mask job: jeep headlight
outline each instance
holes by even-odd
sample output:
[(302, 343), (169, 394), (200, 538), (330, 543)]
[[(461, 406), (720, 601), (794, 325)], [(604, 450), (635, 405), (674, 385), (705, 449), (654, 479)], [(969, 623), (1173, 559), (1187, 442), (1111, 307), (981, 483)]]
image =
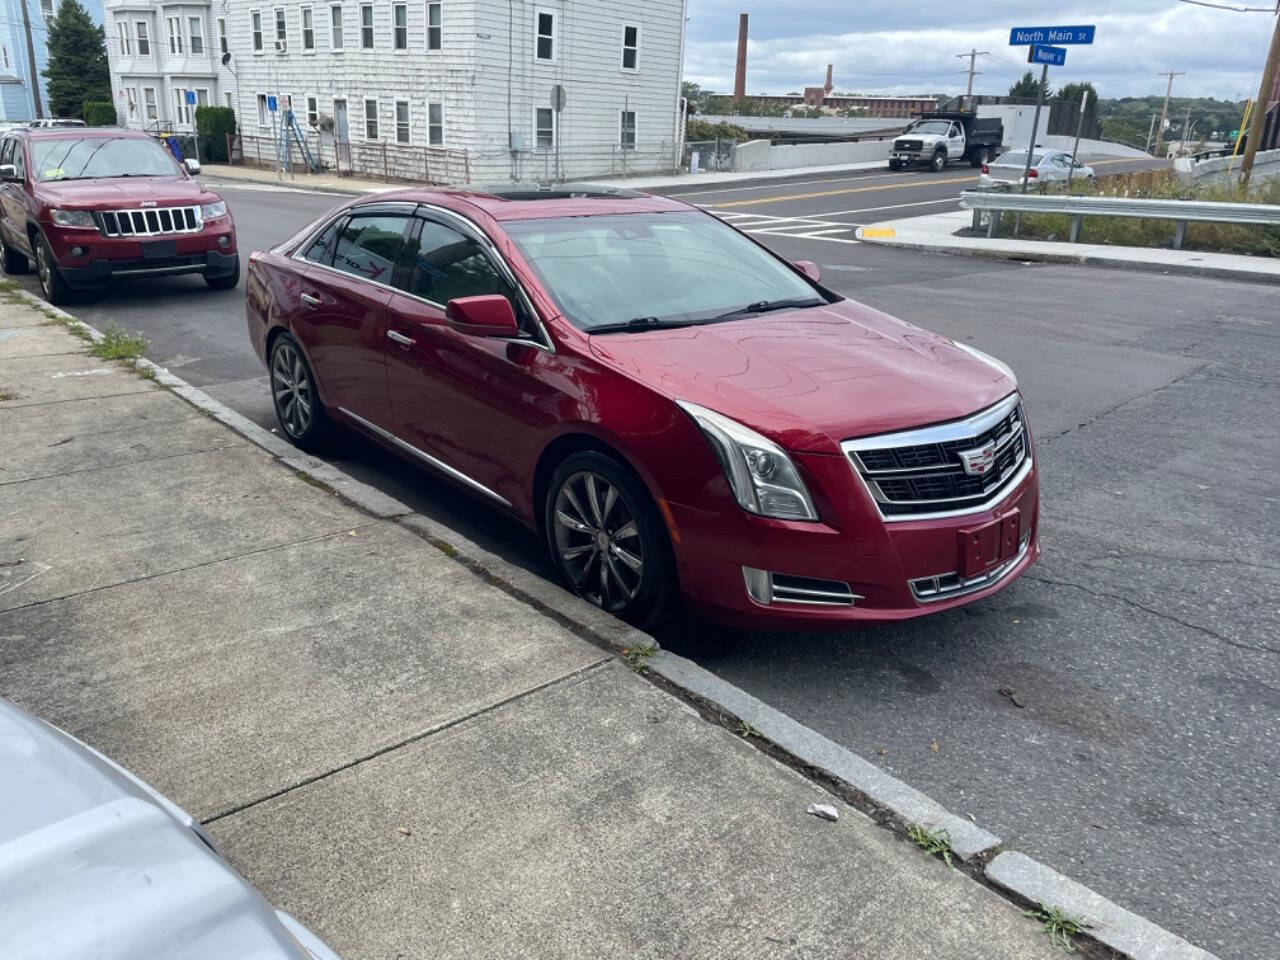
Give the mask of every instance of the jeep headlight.
[(65, 228), (97, 230), (97, 226), (90, 212), (79, 210), (68, 210), (52, 209), (49, 214), (54, 225)]
[(716, 412), (686, 401), (676, 402), (692, 418), (708, 441), (724, 472), (736, 500), (743, 509), (759, 515), (778, 519), (815, 521), (819, 519), (809, 493), (789, 456), (775, 443), (737, 422)]
[(226, 215), (227, 211), (227, 206), (225, 201), (220, 200), (210, 203), (202, 204), (200, 209), (202, 220), (206, 221), (218, 218)]

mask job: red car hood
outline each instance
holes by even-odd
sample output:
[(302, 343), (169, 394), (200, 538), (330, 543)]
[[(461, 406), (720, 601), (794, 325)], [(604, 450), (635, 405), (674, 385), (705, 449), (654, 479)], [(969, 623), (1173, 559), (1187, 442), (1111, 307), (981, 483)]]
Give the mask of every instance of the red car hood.
[(841, 440), (957, 419), (997, 402), (1016, 388), (1008, 373), (962, 350), (951, 341), (847, 299), (826, 307), (779, 312), (742, 320), (634, 334), (619, 333), (590, 337), (591, 350), (598, 358), (674, 399), (689, 400), (740, 421), (791, 450), (836, 453)]
[(47, 181), (40, 184), (38, 189), (42, 197), (52, 204), (62, 204), (74, 208), (136, 209), (142, 201), (155, 201), (158, 206), (168, 206), (206, 202), (211, 195), (198, 181), (175, 176), (169, 177), (109, 178), (85, 180)]

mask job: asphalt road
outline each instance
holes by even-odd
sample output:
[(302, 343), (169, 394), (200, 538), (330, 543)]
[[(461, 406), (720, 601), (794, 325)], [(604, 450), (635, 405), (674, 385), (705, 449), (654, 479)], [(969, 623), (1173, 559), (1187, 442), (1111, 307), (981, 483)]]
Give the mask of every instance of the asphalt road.
[[(1280, 956), (1280, 871), (1274, 838), (1280, 834), (1280, 569), (1271, 546), (1280, 538), (1280, 499), (1273, 473), (1280, 462), (1280, 339), (1274, 287), (1076, 267), (1029, 265), (927, 255), (848, 242), (842, 234), (806, 239), (783, 231), (761, 236), (784, 256), (817, 261), (828, 284), (853, 298), (975, 345), (1007, 361), (1020, 373), (1042, 475), (1044, 560), (994, 599), (907, 625), (836, 634), (749, 634), (693, 622), (661, 637), (662, 642), (854, 750), (1025, 851), (1224, 958)], [(261, 424), (273, 425), (264, 372), (247, 344), (242, 291), (210, 292), (197, 277), (121, 286), (72, 308), (89, 322), (139, 328), (151, 341), (150, 356)], [(540, 543), (490, 507), (356, 439), (335, 457), (341, 466), (520, 564), (546, 573)], [(316, 194), (226, 186), (244, 252), (281, 238), (340, 199)], [(895, 186), (913, 171), (865, 193), (806, 198), (813, 202), (887, 207), (932, 187)], [(775, 197), (873, 186), (861, 176), (764, 187)], [(782, 213), (800, 215), (799, 200), (773, 200)]]

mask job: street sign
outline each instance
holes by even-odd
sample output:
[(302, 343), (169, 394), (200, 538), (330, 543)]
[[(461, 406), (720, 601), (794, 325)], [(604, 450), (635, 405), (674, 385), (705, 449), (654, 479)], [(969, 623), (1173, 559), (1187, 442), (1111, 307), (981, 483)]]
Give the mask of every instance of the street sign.
[(278, 104), (276, 96), (272, 95), (267, 95), (267, 108), (269, 112), (276, 112)]
[(1042, 64), (1064, 66), (1067, 52), (1065, 48), (1043, 44), (1037, 44), (1032, 47), (1032, 56), (1030, 62)]
[(186, 102), (188, 105), (195, 104), (197, 101), (196, 94), (194, 90), (187, 90), (185, 94)]
[(551, 88), (550, 97), (550, 105), (552, 109), (558, 113), (563, 110), (566, 102), (566, 92), (564, 86), (560, 84), (556, 84)]
[(1023, 28), (1011, 28), (1010, 45), (1021, 46), (1040, 44), (1093, 44), (1096, 25), (1078, 26), (1031, 27)]

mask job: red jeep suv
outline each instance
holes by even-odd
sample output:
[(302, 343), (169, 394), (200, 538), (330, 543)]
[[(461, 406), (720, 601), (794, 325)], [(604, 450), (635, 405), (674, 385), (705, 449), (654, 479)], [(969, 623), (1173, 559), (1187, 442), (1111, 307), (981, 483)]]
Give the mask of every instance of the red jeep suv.
[(54, 304), (66, 302), (72, 290), (101, 287), (118, 278), (200, 273), (214, 290), (237, 286), (240, 271), (234, 224), (224, 201), (192, 178), (199, 164), (188, 160), (185, 169), (153, 138), (143, 132), (116, 128), (15, 129), (0, 139), (0, 245), (6, 274), (23, 273), (34, 259), (44, 297)]

